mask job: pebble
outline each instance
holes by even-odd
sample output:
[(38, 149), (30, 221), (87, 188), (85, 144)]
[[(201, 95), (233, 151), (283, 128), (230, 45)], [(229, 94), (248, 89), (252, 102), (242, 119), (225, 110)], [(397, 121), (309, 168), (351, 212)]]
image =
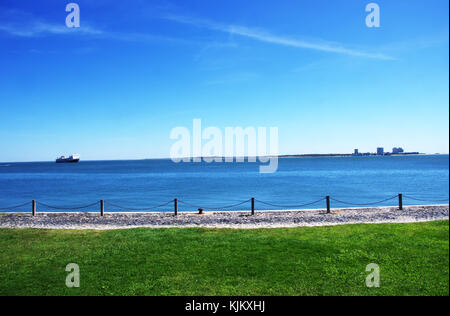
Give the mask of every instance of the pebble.
[(197, 227), (220, 228), (236, 228), (245, 229), (314, 226), (325, 226), (362, 223), (407, 223), (449, 219), (449, 206), (444, 204), (439, 206), (405, 206), (402, 211), (395, 207), (379, 207), (336, 209), (329, 214), (322, 210), (257, 211), (253, 217), (249, 212), (228, 211), (216, 212), (206, 212), (202, 215), (191, 213), (179, 213), (176, 217), (172, 212), (148, 213), (107, 213), (102, 217), (97, 213), (39, 213), (34, 217), (27, 213), (3, 214), (0, 218), (0, 228), (37, 228), (60, 229), (92, 229), (99, 230), (144, 227), (160, 228), (167, 227)]

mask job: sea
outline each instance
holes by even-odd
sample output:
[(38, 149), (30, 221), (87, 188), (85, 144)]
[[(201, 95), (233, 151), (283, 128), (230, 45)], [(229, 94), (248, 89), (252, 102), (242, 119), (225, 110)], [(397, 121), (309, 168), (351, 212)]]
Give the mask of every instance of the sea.
[(368, 205), (381, 206), (398, 204), (398, 193), (403, 194), (403, 205), (434, 204), (448, 204), (449, 190), (449, 155), (412, 155), (408, 156), (327, 157), (280, 158), (277, 172), (270, 174), (259, 173), (260, 163), (246, 162), (221, 163), (175, 162), (165, 159), (118, 161), (83, 161), (73, 164), (58, 164), (54, 162), (0, 163), (0, 212), (31, 212), (31, 200), (37, 200), (37, 212), (79, 211), (94, 212), (99, 210), (100, 200), (104, 200), (105, 212), (120, 212), (150, 211), (173, 212), (176, 198), (179, 211), (194, 211), (202, 207), (204, 211), (223, 210), (250, 210), (251, 198), (255, 198), (255, 210), (289, 209), (294, 208), (315, 209), (327, 207), (325, 197), (330, 196), (331, 208), (355, 207)]

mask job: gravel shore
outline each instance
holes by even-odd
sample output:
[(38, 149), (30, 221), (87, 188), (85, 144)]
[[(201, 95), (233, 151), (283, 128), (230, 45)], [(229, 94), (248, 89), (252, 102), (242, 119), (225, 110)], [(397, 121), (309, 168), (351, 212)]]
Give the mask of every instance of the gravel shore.
[(38, 228), (61, 229), (94, 229), (99, 230), (144, 227), (160, 228), (167, 227), (198, 227), (221, 228), (239, 228), (243, 229), (289, 227), (310, 226), (325, 226), (362, 223), (401, 223), (418, 222), (449, 219), (449, 205), (439, 205), (437, 206), (406, 206), (402, 212), (396, 207), (381, 207), (334, 209), (330, 215), (323, 210), (260, 211), (251, 216), (249, 212), (217, 212), (200, 215), (193, 213), (179, 213), (177, 217), (170, 213), (107, 213), (102, 217), (97, 213), (40, 213), (34, 217), (29, 214), (1, 214), (0, 219), (0, 228)]

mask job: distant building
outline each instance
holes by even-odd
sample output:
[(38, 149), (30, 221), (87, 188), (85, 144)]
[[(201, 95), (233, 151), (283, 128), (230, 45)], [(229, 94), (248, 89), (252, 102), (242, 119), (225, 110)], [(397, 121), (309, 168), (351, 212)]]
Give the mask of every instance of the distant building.
[(359, 153), (359, 149), (354, 149), (354, 154), (353, 155), (357, 156), (361, 155)]
[(377, 150), (377, 155), (382, 156), (384, 155), (384, 148), (382, 147), (378, 147)]
[(403, 148), (399, 147), (394, 147), (392, 150), (392, 152), (393, 154), (397, 154), (404, 153), (404, 152)]

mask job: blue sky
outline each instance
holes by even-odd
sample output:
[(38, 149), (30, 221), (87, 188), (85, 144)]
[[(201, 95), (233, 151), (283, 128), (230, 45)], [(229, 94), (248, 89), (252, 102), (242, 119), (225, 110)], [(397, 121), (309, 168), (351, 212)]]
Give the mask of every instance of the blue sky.
[(80, 153), (83, 159), (131, 159), (168, 157), (173, 141), (169, 137), (172, 128), (179, 126), (191, 127), (193, 118), (201, 118), (204, 127), (249, 126), (279, 127), (279, 149), (282, 154), (352, 152), (355, 147), (363, 151), (374, 151), (377, 146), (392, 147), (401, 146), (410, 151), (449, 153), (449, 147), (449, 14), (448, 0), (377, 1), (381, 10), (381, 28), (367, 28), (365, 7), (370, 1), (357, 0), (277, 1), (239, 0), (128, 1), (86, 0), (72, 1), (79, 4), (81, 12), (81, 28), (69, 29), (65, 26), (67, 1), (44, 0), (38, 1), (1, 0), (0, 5), (0, 161), (24, 161), (51, 160), (61, 154)]

